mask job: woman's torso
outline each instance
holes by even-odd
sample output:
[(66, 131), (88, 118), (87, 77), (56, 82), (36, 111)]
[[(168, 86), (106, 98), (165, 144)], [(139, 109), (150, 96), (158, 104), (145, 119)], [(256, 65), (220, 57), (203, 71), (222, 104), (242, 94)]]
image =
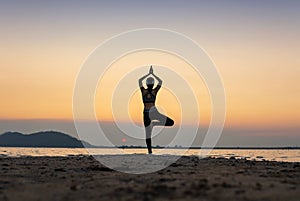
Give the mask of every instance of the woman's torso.
[(155, 106), (156, 95), (156, 91), (152, 89), (150, 92), (148, 89), (144, 89), (146, 90), (142, 90), (142, 96), (144, 105), (144, 109), (150, 109), (150, 108)]

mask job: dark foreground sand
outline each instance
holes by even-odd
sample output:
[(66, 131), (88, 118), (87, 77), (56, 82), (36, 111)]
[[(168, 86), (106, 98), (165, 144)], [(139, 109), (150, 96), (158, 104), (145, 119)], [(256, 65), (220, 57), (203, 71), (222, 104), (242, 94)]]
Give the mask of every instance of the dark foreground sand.
[[(175, 163), (168, 167), (155, 173), (135, 175), (117, 172), (103, 166), (92, 157), (88, 156), (74, 156), (70, 157), (32, 157), (10, 158), (0, 158), (0, 201), (13, 200), (13, 201), (22, 200), (49, 200), (53, 201), (58, 200), (111, 200), (225, 200), (265, 200), (300, 201), (300, 163), (263, 162), (231, 159), (218, 159), (208, 158), (200, 160), (198, 157), (183, 157)], [(116, 156), (116, 161), (120, 156)]]

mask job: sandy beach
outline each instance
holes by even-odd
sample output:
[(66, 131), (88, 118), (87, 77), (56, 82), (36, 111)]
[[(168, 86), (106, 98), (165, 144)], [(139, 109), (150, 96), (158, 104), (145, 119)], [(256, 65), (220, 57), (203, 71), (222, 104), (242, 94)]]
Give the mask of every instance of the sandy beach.
[[(0, 180), (0, 200), (4, 201), (29, 200), (240, 200), (281, 200), (298, 201), (300, 196), (300, 163), (295, 163), (260, 161), (251, 161), (238, 159), (210, 158), (200, 159), (195, 156), (186, 156), (181, 158), (176, 162), (164, 169), (154, 173), (137, 175), (118, 172), (110, 169), (102, 165), (91, 156), (72, 156), (70, 157), (22, 157), (18, 158), (6, 157), (0, 158), (0, 165), (1, 169)], [(121, 156), (111, 156), (118, 160)]]

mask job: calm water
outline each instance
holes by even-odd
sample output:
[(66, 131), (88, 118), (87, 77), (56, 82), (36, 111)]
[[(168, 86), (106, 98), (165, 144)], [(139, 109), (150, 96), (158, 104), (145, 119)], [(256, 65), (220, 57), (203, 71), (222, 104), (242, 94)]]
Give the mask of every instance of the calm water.
[[(217, 157), (222, 157), (229, 158), (233, 156), (237, 158), (245, 158), (251, 160), (268, 160), (275, 161), (296, 162), (300, 162), (300, 150), (286, 150), (282, 149), (270, 150), (242, 150), (226, 149), (221, 150), (214, 150), (209, 153), (210, 156)], [(0, 157), (9, 157), (32, 156), (60, 156), (83, 155), (89, 155), (88, 151), (83, 148), (14, 148), (0, 147)], [(107, 148), (97, 148), (93, 149), (89, 149), (90, 153), (101, 155), (106, 154), (120, 154), (119, 149)], [(132, 154), (136, 153), (141, 154), (141, 153), (146, 154), (146, 149), (124, 149), (122, 154)], [(181, 151), (177, 149), (167, 149), (163, 154), (180, 154)], [(195, 149), (191, 149), (184, 153), (184, 155), (199, 155), (199, 150)], [(154, 154), (159, 154), (160, 150), (154, 150)]]

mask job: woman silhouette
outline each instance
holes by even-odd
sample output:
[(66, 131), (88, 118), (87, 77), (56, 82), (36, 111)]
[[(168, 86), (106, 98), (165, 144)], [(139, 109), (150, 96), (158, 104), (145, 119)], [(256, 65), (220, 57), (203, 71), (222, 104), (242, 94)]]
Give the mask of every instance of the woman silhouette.
[[(153, 73), (153, 69), (152, 66), (151, 66), (148, 74), (144, 76), (139, 79), (139, 86), (141, 90), (143, 102), (144, 104), (143, 119), (145, 128), (146, 136), (146, 143), (149, 155), (150, 154), (152, 153), (151, 141), (151, 137), (153, 126), (172, 126), (174, 125), (174, 121), (168, 117), (158, 112), (158, 111), (155, 106), (156, 95), (161, 87), (162, 83), (162, 80)], [(148, 76), (152, 75), (158, 82), (157, 86), (154, 89), (154, 80), (152, 77), (148, 77)], [(142, 83), (143, 81), (147, 76), (146, 85), (147, 85), (147, 89), (144, 88)]]

